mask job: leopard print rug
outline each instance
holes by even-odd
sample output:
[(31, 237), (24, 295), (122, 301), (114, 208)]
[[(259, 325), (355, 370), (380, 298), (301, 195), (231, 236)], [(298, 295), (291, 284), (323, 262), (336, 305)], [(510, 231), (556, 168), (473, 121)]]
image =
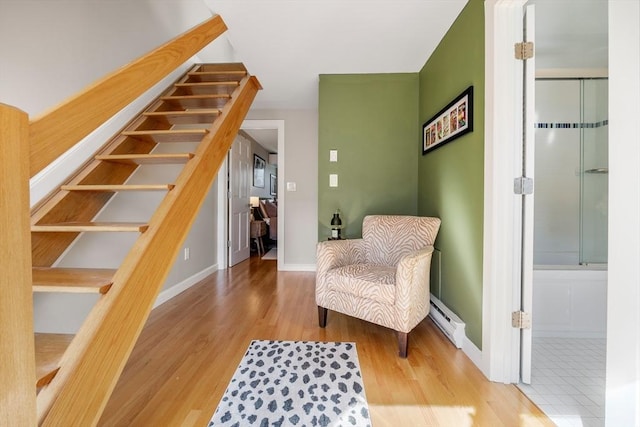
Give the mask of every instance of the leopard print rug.
[(217, 426), (241, 427), (246, 426), (332, 426), (371, 426), (369, 412), (359, 366), (355, 343), (334, 342), (282, 341), (253, 340), (250, 345), (228, 386), (208, 427)]

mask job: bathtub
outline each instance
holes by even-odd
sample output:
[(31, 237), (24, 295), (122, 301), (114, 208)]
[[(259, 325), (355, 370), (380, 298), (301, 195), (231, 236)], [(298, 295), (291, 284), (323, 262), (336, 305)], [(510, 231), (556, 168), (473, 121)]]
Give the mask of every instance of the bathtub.
[(533, 299), (532, 330), (533, 336), (548, 337), (606, 338), (607, 282), (607, 266), (602, 264), (593, 265), (535, 265), (533, 273)]

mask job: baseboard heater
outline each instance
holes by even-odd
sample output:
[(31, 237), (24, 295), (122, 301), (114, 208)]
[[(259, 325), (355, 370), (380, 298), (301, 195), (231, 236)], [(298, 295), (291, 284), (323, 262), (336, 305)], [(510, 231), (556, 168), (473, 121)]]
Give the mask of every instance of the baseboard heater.
[(432, 295), (430, 297), (430, 310), (429, 315), (435, 323), (451, 341), (457, 348), (462, 348), (465, 336), (465, 325), (459, 317), (449, 309), (438, 299)]

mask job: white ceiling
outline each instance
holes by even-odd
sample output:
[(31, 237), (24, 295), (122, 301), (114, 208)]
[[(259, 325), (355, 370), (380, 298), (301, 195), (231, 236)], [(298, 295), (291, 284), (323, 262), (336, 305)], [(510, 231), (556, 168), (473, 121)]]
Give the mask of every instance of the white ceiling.
[(468, 0), (204, 0), (208, 7), (223, 18), (228, 28), (227, 35), (238, 61), (243, 62), (250, 72), (257, 76), (263, 87), (252, 106), (255, 109), (317, 109), (318, 97), (318, 75), (323, 74), (416, 72), (420, 70)]

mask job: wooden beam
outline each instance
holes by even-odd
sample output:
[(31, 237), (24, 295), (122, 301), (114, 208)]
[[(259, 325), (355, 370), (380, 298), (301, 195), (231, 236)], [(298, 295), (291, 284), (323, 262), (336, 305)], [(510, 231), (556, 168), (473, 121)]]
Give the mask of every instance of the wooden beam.
[(2, 235), (0, 239), (0, 288), (2, 293), (0, 297), (0, 390), (0, 425), (32, 426), (36, 424), (35, 367), (33, 325), (33, 308), (31, 286), (31, 249), (29, 199), (28, 122), (27, 114), (13, 107), (0, 104), (0, 189), (0, 228)]
[(30, 158), (30, 176), (33, 176), (119, 111), (129, 104), (223, 33), (227, 27), (219, 16), (214, 17), (189, 30), (151, 52), (101, 79), (42, 115), (34, 119), (30, 124), (29, 132), (31, 145)]
[(32, 269), (33, 281), (33, 292), (55, 292), (78, 293), (97, 293), (104, 294), (108, 291), (112, 284), (112, 278), (116, 271), (115, 269), (68, 268), (43, 268), (35, 267)]
[(113, 285), (109, 292), (100, 299), (82, 326), (61, 362), (61, 369), (53, 380), (38, 396), (39, 421), (44, 425), (74, 425), (91, 426), (96, 424), (121, 373), (157, 296), (170, 270), (174, 260), (225, 157), (260, 86), (255, 77), (245, 77), (231, 99), (200, 144), (193, 159), (186, 164), (172, 191), (168, 193), (149, 222), (149, 228), (135, 243), (113, 279)]

